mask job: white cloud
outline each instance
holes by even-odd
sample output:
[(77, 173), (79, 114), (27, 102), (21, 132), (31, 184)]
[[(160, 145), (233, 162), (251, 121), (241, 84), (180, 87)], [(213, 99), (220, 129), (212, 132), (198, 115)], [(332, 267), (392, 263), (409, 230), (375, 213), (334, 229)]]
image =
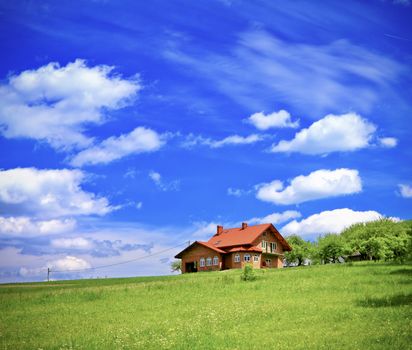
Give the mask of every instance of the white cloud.
[(266, 137), (262, 135), (252, 134), (245, 137), (237, 135), (232, 135), (225, 138), (221, 140), (213, 140), (209, 138), (205, 138), (201, 136), (196, 136), (192, 134), (188, 134), (187, 139), (181, 145), (186, 148), (191, 148), (197, 145), (203, 145), (208, 146), (212, 148), (220, 148), (224, 146), (231, 145), (236, 145), (253, 144), (261, 141)]
[(70, 271), (86, 269), (91, 267), (91, 266), (86, 260), (73, 256), (67, 256), (64, 258), (58, 259), (50, 262), (46, 265), (53, 271), (53, 270), (57, 272), (60, 271), (64, 271), (68, 270)]
[(199, 221), (193, 223), (194, 228), (191, 233), (191, 236), (195, 238), (196, 239), (200, 239), (207, 240), (213, 235), (216, 233), (217, 225), (221, 225), (220, 223), (214, 222)]
[(301, 217), (301, 213), (297, 212), (299, 211), (288, 210), (281, 213), (273, 213), (263, 217), (257, 217), (250, 219), (246, 221), (250, 224), (254, 224), (271, 223), (275, 225), (278, 224), (297, 218)]
[(177, 191), (179, 190), (180, 182), (179, 180), (175, 180), (168, 183), (163, 182), (161, 174), (157, 172), (153, 171), (152, 170), (149, 174), (150, 179), (154, 182), (159, 189), (163, 191)]
[(76, 237), (74, 238), (65, 238), (53, 239), (51, 242), (51, 246), (55, 248), (72, 249), (91, 249), (94, 245), (92, 241), (88, 239), (86, 239), (82, 237)]
[(26, 267), (21, 267), (19, 270), (19, 274), (23, 277), (27, 277), (43, 275), (46, 277), (47, 269), (47, 267), (30, 268)]
[(252, 225), (266, 223), (278, 224), (283, 223), (292, 219), (301, 217), (301, 215), (298, 211), (289, 210), (279, 213), (273, 213), (263, 217), (256, 217), (240, 221), (227, 221), (223, 222), (213, 221), (199, 221), (193, 222), (193, 228), (187, 230), (189, 237), (190, 235), (193, 239), (202, 240), (207, 240), (216, 233), (217, 225), (222, 225), (224, 228), (241, 227), (242, 222), (246, 222)]
[(275, 180), (269, 183), (257, 185), (257, 192), (256, 197), (260, 200), (284, 205), (295, 204), (317, 199), (351, 194), (360, 192), (362, 189), (362, 183), (357, 170), (341, 168), (342, 169), (328, 170), (323, 169), (315, 171), (306, 176), (302, 175), (296, 177), (290, 181), (290, 185), (286, 187), (280, 180)]
[(160, 173), (152, 171), (149, 173), (149, 177), (157, 184), (160, 183), (161, 179), (161, 177)]
[(130, 168), (124, 173), (123, 177), (126, 178), (135, 179), (139, 172), (136, 169)]
[(246, 137), (235, 135), (229, 136), (219, 141), (212, 141), (209, 145), (213, 148), (219, 148), (226, 145), (233, 145), (252, 144), (260, 141), (264, 138), (260, 135), (253, 134)]
[(240, 197), (244, 195), (249, 194), (251, 191), (239, 189), (230, 187), (229, 189), (228, 187), (227, 194), (230, 196)]
[(300, 221), (294, 220), (286, 225), (281, 230), (281, 232), (286, 235), (296, 234), (301, 236), (310, 235), (315, 235), (329, 233), (339, 233), (353, 224), (358, 223), (378, 220), (383, 216), (375, 211), (354, 211), (347, 208), (342, 209), (337, 209), (329, 211), (324, 211), (320, 213), (312, 215), (307, 218)]
[(57, 148), (85, 147), (91, 144), (92, 140), (83, 132), (86, 125), (99, 124), (105, 121), (107, 111), (121, 108), (130, 103), (141, 87), (136, 80), (126, 80), (117, 75), (112, 74), (113, 67), (102, 65), (88, 67), (84, 60), (79, 59), (61, 68), (58, 63), (50, 63), (35, 70), (28, 70), (10, 77), (7, 83), (0, 86), (0, 132), (7, 138), (17, 138), (22, 137), (45, 141)]
[(405, 198), (412, 198), (412, 186), (410, 186), (406, 184), (399, 184), (398, 187), (399, 187), (401, 196)]
[(378, 139), (379, 143), (382, 147), (391, 148), (396, 147), (398, 142), (399, 141), (395, 138), (391, 137), (383, 137), (385, 138), (380, 138)]
[(76, 228), (76, 220), (72, 219), (66, 219), (60, 220), (56, 219), (43, 221), (39, 220), (35, 220), (29, 217), (0, 217), (0, 234), (15, 236), (31, 236), (42, 235), (57, 234), (64, 233), (72, 231)]
[[(46, 242), (42, 236), (38, 241), (31, 240), (24, 243), (24, 248), (15, 244), (11, 247), (0, 247), (0, 276), (3, 282), (43, 281), (47, 276), (47, 266), (54, 268), (56, 260), (60, 260), (68, 255), (83, 259), (93, 267), (119, 263), (141, 257), (145, 257), (137, 263), (123, 264), (102, 269), (90, 270), (81, 273), (83, 277), (91, 278), (108, 276), (113, 277), (166, 275), (170, 274), (170, 264), (160, 264), (159, 259), (167, 258), (171, 259), (186, 246), (191, 233), (195, 230), (193, 226), (175, 226), (143, 225), (136, 222), (93, 221), (93, 226), (87, 219), (86, 226), (82, 226), (85, 221), (79, 221), (79, 230), (82, 234), (57, 237), (51, 237), (57, 239), (61, 238), (68, 239), (83, 238), (93, 244), (92, 249), (81, 249), (82, 241), (60, 241), (54, 244), (62, 247), (42, 246)], [(50, 278), (79, 278), (78, 272), (63, 274), (52, 273)], [(30, 270), (38, 270), (37, 275), (15, 276), (21, 267)], [(65, 244), (74, 248), (62, 248)], [(6, 272), (10, 277), (2, 277)], [(158, 254), (152, 257), (148, 254)], [(216, 227), (209, 234), (215, 231)], [(37, 246), (32, 246), (32, 242)]]
[[(281, 39), (264, 30), (250, 30), (240, 34), (237, 43), (223, 55), (215, 52), (205, 51), (200, 48), (191, 52), (179, 50), (178, 43), (172, 47), (168, 47), (164, 54), (167, 58), (190, 68), (187, 74), (193, 74), (193, 70), (197, 71), (206, 79), (210, 80), (213, 88), (227, 96), (237, 103), (253, 110), (261, 109), (270, 100), (275, 100), (279, 103), (292, 104), (299, 113), (311, 113), (312, 118), (328, 111), (346, 110), (349, 105), (353, 110), (368, 112), (382, 95), (394, 93), (390, 82), (395, 82), (405, 68), (387, 56), (370, 51), (347, 40), (339, 40), (324, 44), (310, 44)], [(348, 82), (348, 76), (352, 77)], [(281, 24), (278, 29), (282, 30)]]
[(50, 268), (52, 272), (64, 272), (66, 273), (71, 271), (73, 272), (77, 272), (77, 270), (81, 270), (90, 268), (91, 266), (86, 260), (73, 256), (66, 256), (66, 257), (50, 261), (45, 265), (47, 266), (33, 268), (29, 267), (22, 267), (19, 269), (19, 273), (22, 277), (47, 276), (47, 268)]
[(342, 115), (329, 115), (313, 123), (309, 128), (303, 129), (296, 133), (294, 139), (289, 141), (283, 140), (272, 147), (271, 152), (298, 152), (306, 154), (322, 154), (340, 151), (352, 151), (363, 148), (368, 147), (376, 128), (375, 126), (355, 113), (349, 113)]
[(298, 120), (292, 122), (290, 113), (285, 110), (279, 110), (278, 112), (274, 112), (270, 114), (266, 115), (263, 112), (255, 113), (249, 117), (246, 121), (251, 124), (255, 126), (258, 130), (266, 130), (270, 128), (296, 128), (300, 125)]
[[(92, 193), (83, 191), (80, 185), (85, 179), (84, 173), (79, 170), (70, 170), (66, 169), (54, 170), (47, 169), (43, 170), (32, 168), (18, 168), (9, 170), (0, 170), (0, 209), (7, 212), (11, 215), (25, 215), (30, 214), (36, 216), (54, 218), (62, 216), (75, 215), (90, 215), (92, 214), (103, 215), (116, 208), (110, 206), (108, 200), (104, 197), (98, 197)], [(44, 229), (52, 227), (51, 223), (45, 224)]]
[(128, 134), (123, 134), (118, 137), (113, 136), (103, 141), (99, 144), (86, 149), (74, 156), (70, 163), (74, 166), (80, 166), (98, 164), (106, 164), (115, 160), (119, 159), (128, 155), (155, 151), (162, 147), (164, 143), (161, 136), (154, 131), (150, 129), (142, 127), (138, 127)]

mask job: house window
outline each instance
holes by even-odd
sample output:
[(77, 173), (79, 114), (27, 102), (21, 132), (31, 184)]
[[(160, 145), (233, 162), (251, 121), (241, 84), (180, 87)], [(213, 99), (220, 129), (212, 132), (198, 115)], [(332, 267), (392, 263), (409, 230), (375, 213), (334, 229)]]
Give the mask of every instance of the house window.
[(272, 252), (276, 251), (276, 243), (272, 242), (270, 244), (270, 251)]
[(271, 259), (266, 259), (266, 266), (271, 266)]
[(235, 254), (234, 258), (234, 262), (238, 263), (239, 261), (240, 263), (240, 255), (239, 254)]
[(244, 257), (244, 261), (249, 262), (250, 262), (251, 258), (250, 254), (245, 254)]
[(219, 261), (217, 256), (214, 256), (213, 261), (213, 265), (218, 265)]
[(212, 264), (212, 260), (209, 256), (206, 260), (206, 266), (211, 266)]
[(200, 260), (200, 267), (204, 267), (205, 265), (205, 260), (206, 259), (202, 258)]
[(254, 261), (257, 262), (259, 261), (259, 255), (254, 255)]
[(262, 249), (267, 249), (267, 242), (263, 240), (262, 241)]

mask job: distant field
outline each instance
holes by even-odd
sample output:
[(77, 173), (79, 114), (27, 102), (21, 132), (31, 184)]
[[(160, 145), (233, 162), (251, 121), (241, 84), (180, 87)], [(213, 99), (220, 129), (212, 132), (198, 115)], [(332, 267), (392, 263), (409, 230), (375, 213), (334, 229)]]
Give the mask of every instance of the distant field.
[(362, 263), (351, 265), (327, 265), (256, 272), (258, 280), (250, 282), (240, 281), (240, 271), (211, 272), (179, 276), (119, 279), (89, 280), (29, 284), (0, 286), (0, 349), (228, 349), (412, 349), (412, 265), (392, 265), (380, 263)]

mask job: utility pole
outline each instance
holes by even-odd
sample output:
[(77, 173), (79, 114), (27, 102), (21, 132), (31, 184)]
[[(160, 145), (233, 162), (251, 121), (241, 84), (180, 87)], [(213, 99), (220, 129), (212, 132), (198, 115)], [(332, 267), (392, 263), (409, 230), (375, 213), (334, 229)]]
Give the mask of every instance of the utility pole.
[(49, 266), (47, 269), (47, 280), (49, 283), (50, 270)]

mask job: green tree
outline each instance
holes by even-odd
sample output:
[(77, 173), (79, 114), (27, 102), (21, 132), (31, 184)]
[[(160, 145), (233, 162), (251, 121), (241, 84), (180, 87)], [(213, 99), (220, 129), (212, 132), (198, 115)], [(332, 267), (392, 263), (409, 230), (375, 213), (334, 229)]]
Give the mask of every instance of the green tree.
[(170, 265), (171, 267), (171, 271), (174, 272), (181, 272), (181, 260), (174, 260)]
[(387, 240), (383, 237), (371, 237), (367, 240), (361, 242), (359, 250), (361, 253), (367, 256), (369, 260), (375, 259), (376, 260), (384, 259), (390, 256), (390, 250), (388, 249), (388, 245)]
[(317, 244), (317, 253), (320, 259), (325, 263), (333, 262), (334, 263), (338, 262), (339, 257), (343, 256), (348, 252), (348, 248), (344, 240), (340, 235), (336, 234), (327, 234), (324, 236), (319, 238)]
[(397, 222), (391, 219), (384, 218), (376, 221), (353, 225), (342, 232), (341, 235), (348, 246), (351, 253), (358, 251), (361, 253), (362, 259), (375, 260), (397, 260), (401, 261), (412, 258), (412, 221), (405, 221)]
[(310, 258), (311, 256), (312, 247), (311, 243), (304, 240), (297, 235), (292, 235), (287, 238), (287, 240), (292, 249), (293, 250), (289, 252), (285, 252), (285, 257), (287, 264), (292, 264), (296, 263), (299, 267), (303, 264), (305, 260)]

